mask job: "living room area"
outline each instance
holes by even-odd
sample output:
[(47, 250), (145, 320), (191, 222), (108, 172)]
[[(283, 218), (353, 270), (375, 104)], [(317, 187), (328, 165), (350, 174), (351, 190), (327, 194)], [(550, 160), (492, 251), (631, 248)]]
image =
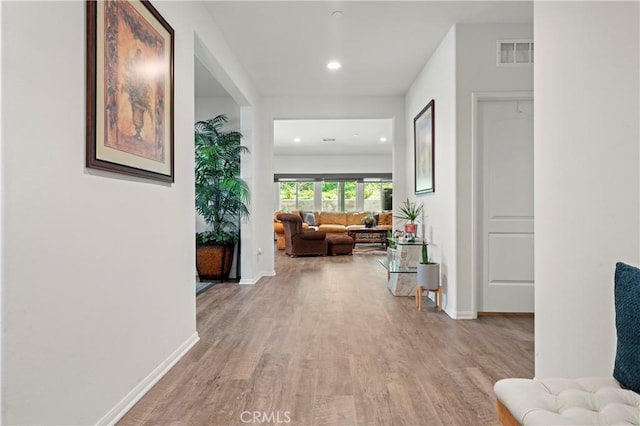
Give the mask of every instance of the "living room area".
[[(387, 232), (392, 230), (393, 187), (392, 164), (394, 142), (393, 138), (392, 119), (343, 119), (319, 120), (275, 120), (274, 125), (274, 187), (275, 197), (274, 230), (277, 250), (285, 250), (285, 225), (278, 217), (282, 212), (301, 216), (303, 229), (319, 230), (326, 234), (330, 246), (333, 239), (339, 245), (335, 237), (350, 237), (355, 244), (367, 242), (386, 243)], [(287, 255), (295, 254), (286, 249)], [(371, 230), (364, 234), (363, 229)], [(324, 254), (333, 254), (326, 250)]]

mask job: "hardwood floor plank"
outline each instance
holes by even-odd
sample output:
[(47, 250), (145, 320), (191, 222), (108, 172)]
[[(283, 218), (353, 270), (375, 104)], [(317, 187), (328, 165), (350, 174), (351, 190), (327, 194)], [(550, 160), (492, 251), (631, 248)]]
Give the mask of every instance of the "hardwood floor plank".
[(276, 276), (265, 278), (255, 285), (217, 284), (197, 297), (197, 326), (201, 341), (123, 417), (121, 425), (241, 425), (254, 422), (254, 414), (260, 423), (305, 425), (497, 425), (492, 387), (496, 380), (506, 377), (533, 377), (533, 317), (486, 316), (473, 321), (454, 321), (426, 300), (424, 312), (417, 312), (413, 297), (393, 297), (386, 287), (386, 272), (376, 260), (384, 254), (379, 251), (343, 256), (290, 258), (276, 252)]
[(316, 400), (315, 407), (315, 415), (313, 424), (318, 425), (325, 425), (329, 426), (340, 425), (351, 425), (356, 424), (355, 409), (354, 401), (352, 396), (338, 395), (336, 396), (321, 396)]

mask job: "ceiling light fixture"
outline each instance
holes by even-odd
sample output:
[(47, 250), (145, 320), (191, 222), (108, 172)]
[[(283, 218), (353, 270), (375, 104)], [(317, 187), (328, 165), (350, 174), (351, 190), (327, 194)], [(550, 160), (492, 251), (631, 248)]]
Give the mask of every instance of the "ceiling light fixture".
[(301, 142), (301, 138), (297, 137), (292, 140), (296, 143), (300, 143)]
[(385, 137), (380, 137), (380, 142), (386, 142), (387, 140), (387, 138)]
[(331, 70), (337, 70), (341, 68), (341, 64), (337, 61), (331, 61), (327, 64), (327, 68)]

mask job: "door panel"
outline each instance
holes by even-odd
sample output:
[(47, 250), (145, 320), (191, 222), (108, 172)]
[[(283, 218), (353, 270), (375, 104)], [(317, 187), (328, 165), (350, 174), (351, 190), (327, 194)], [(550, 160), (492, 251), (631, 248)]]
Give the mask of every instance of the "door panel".
[(533, 101), (495, 100), (478, 102), (478, 146), (480, 173), (479, 186), (481, 217), (480, 230), (481, 252), (479, 257), (481, 282), (478, 308), (479, 312), (534, 312), (534, 224), (533, 167)]

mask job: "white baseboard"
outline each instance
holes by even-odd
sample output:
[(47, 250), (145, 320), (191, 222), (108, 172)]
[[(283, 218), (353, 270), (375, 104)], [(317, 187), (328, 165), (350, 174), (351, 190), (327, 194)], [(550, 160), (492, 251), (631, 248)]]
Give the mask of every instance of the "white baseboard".
[(136, 386), (114, 407), (95, 424), (97, 425), (113, 425), (123, 417), (162, 377), (200, 340), (197, 332), (195, 332), (164, 361)]
[(450, 315), (453, 319), (460, 320), (470, 320), (475, 319), (473, 311), (458, 311), (454, 313), (456, 314), (454, 315)]
[(275, 276), (276, 275), (275, 270), (270, 270), (272, 271), (263, 272), (259, 273), (256, 277), (249, 279), (241, 279), (239, 282), (240, 285), (254, 285), (263, 277)]
[(246, 279), (242, 278), (239, 282), (239, 285), (255, 285), (261, 277), (259, 276), (256, 278), (250, 279)]

